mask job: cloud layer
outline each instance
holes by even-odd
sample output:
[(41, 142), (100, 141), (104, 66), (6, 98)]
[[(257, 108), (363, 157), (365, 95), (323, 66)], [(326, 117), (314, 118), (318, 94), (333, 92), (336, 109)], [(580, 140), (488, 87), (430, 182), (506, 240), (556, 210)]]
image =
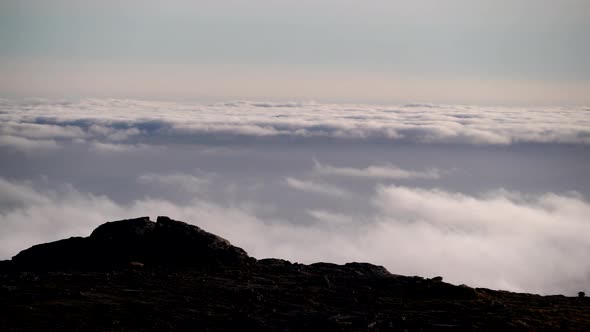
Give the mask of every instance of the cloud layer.
[(419, 104), (391, 106), (301, 103), (239, 102), (206, 105), (198, 104), (105, 99), (72, 102), (39, 100), (18, 101), (0, 100), (0, 259), (8, 258), (29, 245), (75, 235), (85, 235), (102, 222), (146, 215), (165, 215), (193, 223), (226, 237), (256, 257), (279, 257), (301, 262), (330, 261), (334, 262), (365, 261), (384, 265), (393, 273), (428, 276), (443, 275), (449, 282), (529, 292), (574, 294), (590, 285), (590, 265), (585, 255), (590, 249), (588, 151), (590, 140), (590, 108), (506, 108)]
[(73, 102), (58, 102), (45, 100), (19, 101), (0, 100), (0, 131), (4, 144), (14, 143), (15, 147), (32, 145), (21, 140), (89, 141), (111, 144), (213, 142), (220, 143), (253, 140), (275, 139), (299, 140), (328, 139), (347, 142), (367, 141), (410, 143), (501, 145), (516, 143), (557, 143), (590, 144), (590, 109), (582, 107), (574, 108), (542, 107), (534, 108), (478, 107), (443, 105), (417, 104), (392, 106), (301, 103), (272, 103), (238, 102), (208, 105), (179, 103), (105, 99), (101, 100), (90, 99)]

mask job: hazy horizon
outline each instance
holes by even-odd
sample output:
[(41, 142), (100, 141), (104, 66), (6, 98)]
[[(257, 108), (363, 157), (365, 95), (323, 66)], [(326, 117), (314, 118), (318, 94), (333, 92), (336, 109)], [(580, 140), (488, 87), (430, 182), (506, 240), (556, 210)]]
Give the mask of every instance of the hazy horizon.
[(590, 43), (587, 32), (590, 28), (590, 4), (583, 0), (546, 1), (530, 0), (507, 1), (423, 0), (410, 3), (398, 1), (377, 1), (361, 5), (353, 1), (316, 1), (278, 2), (266, 0), (241, 1), (169, 1), (165, 5), (155, 1), (84, 1), (58, 0), (41, 2), (32, 0), (0, 1), (0, 97), (97, 98), (120, 98), (215, 101), (242, 99), (253, 100), (316, 100), (322, 102), (436, 103), (490, 105), (590, 105)]

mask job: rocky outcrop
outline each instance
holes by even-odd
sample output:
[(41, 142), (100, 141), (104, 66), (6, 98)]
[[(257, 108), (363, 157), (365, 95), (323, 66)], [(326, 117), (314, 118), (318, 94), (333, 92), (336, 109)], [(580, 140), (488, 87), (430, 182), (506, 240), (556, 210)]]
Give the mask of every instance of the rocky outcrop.
[(76, 237), (34, 246), (21, 252), (12, 258), (12, 265), (21, 270), (59, 270), (68, 269), (101, 270), (125, 267), (131, 262), (138, 262), (146, 266), (175, 267), (220, 266), (231, 264), (247, 264), (253, 261), (244, 250), (230, 244), (227, 240), (203, 230), (199, 227), (165, 217), (159, 217), (155, 223), (147, 217), (108, 222), (95, 229), (88, 238)]
[(106, 223), (95, 229), (89, 237), (77, 237), (39, 245), (24, 250), (9, 261), (0, 261), (0, 331), (41, 331), (48, 330), (83, 331), (342, 331), (590, 331), (590, 299), (584, 297), (542, 296), (452, 285), (443, 281), (443, 277), (428, 278), (390, 274), (384, 267), (366, 263), (351, 263), (340, 265), (329, 263), (300, 264), (274, 258), (256, 260), (224, 239), (192, 225), (160, 216), (155, 223), (145, 217)]

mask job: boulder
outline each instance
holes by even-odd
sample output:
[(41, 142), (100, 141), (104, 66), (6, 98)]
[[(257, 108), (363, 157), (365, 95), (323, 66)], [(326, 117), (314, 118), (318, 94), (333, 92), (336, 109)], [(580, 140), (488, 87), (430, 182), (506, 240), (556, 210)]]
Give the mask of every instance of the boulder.
[(78, 268), (90, 267), (95, 264), (95, 259), (93, 249), (87, 238), (77, 237), (69, 238), (48, 243), (35, 245), (27, 249), (22, 251), (12, 258), (12, 264), (20, 269), (29, 270), (53, 270), (66, 269), (72, 267), (80, 267)]
[(221, 266), (235, 264), (247, 264), (253, 261), (244, 250), (230, 244), (227, 240), (203, 230), (199, 227), (165, 217), (158, 217), (156, 224), (147, 217), (123, 220), (105, 223), (94, 230), (88, 238), (76, 237), (34, 246), (21, 252), (12, 258), (12, 263), (20, 269), (28, 270), (54, 270), (71, 269), (100, 270), (127, 267), (130, 262), (140, 262), (146, 266), (177, 267)]

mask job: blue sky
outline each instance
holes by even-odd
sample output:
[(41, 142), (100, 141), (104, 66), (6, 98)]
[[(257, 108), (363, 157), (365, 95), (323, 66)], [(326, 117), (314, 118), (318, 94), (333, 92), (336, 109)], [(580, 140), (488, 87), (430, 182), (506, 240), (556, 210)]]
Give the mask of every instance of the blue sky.
[(516, 1), (415, 1), (410, 4), (402, 1), (189, 1), (61, 1), (0, 1), (0, 94), (5, 97), (122, 97), (164, 99), (261, 99), (382, 102), (422, 102), (497, 104), (590, 104), (590, 2), (577, 0), (551, 1), (520, 0)]

